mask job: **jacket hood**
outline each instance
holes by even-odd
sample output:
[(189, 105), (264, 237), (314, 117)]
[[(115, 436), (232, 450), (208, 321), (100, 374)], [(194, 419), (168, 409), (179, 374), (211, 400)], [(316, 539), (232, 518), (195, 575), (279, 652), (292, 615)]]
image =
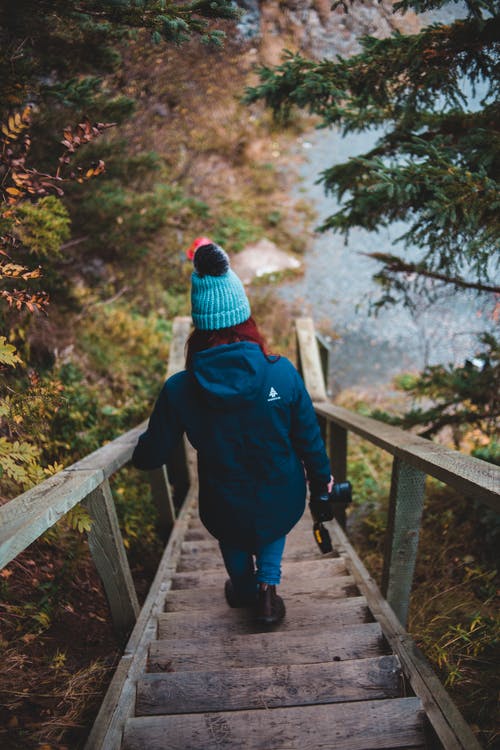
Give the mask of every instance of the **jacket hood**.
[(265, 376), (265, 365), (267, 361), (258, 344), (250, 342), (238, 342), (233, 344), (221, 345), (205, 350), (196, 354), (193, 360), (193, 373), (204, 394), (212, 406), (223, 409), (250, 401), (255, 398), (261, 386)]

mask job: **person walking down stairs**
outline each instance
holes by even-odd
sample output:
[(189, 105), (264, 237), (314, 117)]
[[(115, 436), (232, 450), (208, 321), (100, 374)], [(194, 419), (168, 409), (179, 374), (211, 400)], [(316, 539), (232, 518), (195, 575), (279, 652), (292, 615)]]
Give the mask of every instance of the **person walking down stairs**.
[(203, 236), (195, 240), (186, 254), (194, 264), (191, 289), (193, 330), (187, 342), (186, 369), (170, 377), (163, 386), (152, 412), (147, 429), (139, 438), (131, 461), (137, 468), (147, 470), (158, 468), (167, 462), (185, 433), (197, 453), (199, 480), (199, 512), (202, 523), (217, 540), (229, 577), (225, 585), (226, 599), (230, 607), (252, 607), (259, 625), (270, 626), (278, 624), (285, 615), (285, 604), (276, 589), (281, 579), (281, 561), (287, 535), (303, 514), (308, 481), (311, 500), (327, 495), (333, 482), (329, 463), (311, 400), (296, 369), (286, 357), (269, 354), (262, 336), (251, 314), (250, 304), (241, 281), (230, 267), (229, 257), (222, 248)]

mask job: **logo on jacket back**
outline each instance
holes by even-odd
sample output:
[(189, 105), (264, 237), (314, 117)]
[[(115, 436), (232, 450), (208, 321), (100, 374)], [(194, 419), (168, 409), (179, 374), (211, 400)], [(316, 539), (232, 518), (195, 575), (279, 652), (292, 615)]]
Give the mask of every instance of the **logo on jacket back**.
[(281, 398), (278, 394), (274, 387), (271, 387), (269, 393), (267, 400), (268, 402), (278, 400)]

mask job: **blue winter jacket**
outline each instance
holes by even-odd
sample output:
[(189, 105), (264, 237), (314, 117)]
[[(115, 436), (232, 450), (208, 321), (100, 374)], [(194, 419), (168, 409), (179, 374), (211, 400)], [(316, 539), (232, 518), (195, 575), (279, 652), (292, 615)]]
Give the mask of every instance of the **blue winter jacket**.
[(166, 463), (184, 433), (198, 453), (200, 517), (205, 526), (216, 538), (239, 548), (255, 552), (257, 542), (268, 543), (288, 533), (303, 514), (306, 494), (305, 471), (312, 486), (324, 491), (330, 477), (330, 467), (311, 400), (297, 371), (287, 358), (267, 358), (256, 343), (239, 342), (210, 348), (195, 355), (192, 371), (182, 371), (167, 379), (156, 403), (146, 432), (141, 435), (132, 458), (134, 465), (141, 469), (154, 469)]

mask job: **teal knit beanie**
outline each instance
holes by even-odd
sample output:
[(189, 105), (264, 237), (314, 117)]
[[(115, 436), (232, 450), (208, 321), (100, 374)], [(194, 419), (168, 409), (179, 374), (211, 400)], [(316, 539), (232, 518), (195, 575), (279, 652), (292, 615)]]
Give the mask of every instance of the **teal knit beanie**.
[(222, 248), (206, 238), (200, 238), (200, 245), (196, 239), (188, 252), (188, 257), (193, 258), (194, 268), (192, 275), (191, 297), (192, 315), (193, 325), (200, 330), (216, 330), (233, 326), (246, 321), (251, 315), (250, 305), (242, 283), (239, 278), (230, 267), (229, 258)]

